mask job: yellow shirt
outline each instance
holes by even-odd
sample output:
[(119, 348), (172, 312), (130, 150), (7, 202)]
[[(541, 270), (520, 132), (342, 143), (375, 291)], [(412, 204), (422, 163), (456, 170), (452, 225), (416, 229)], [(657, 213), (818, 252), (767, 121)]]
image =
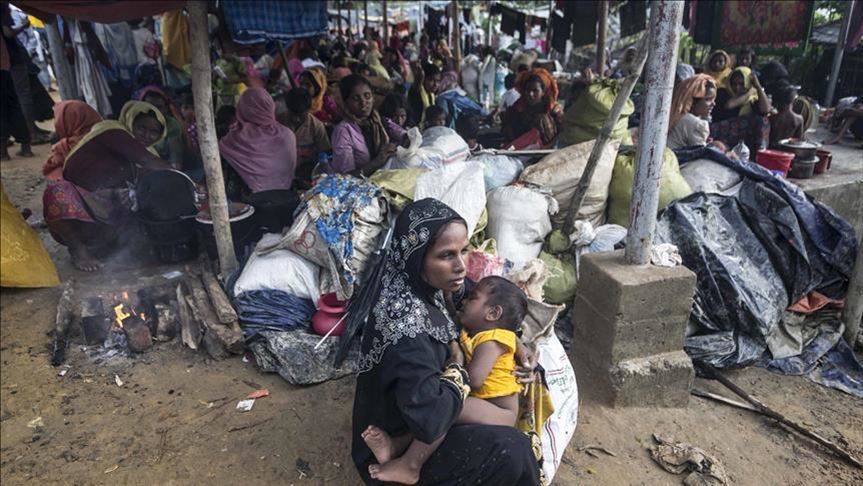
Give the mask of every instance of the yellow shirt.
[(494, 341), (500, 343), (508, 350), (497, 358), (491, 371), (479, 390), (470, 392), (470, 396), (483, 399), (507, 396), (522, 391), (522, 386), (516, 381), (516, 377), (512, 374), (515, 369), (515, 359), (514, 354), (516, 346), (516, 336), (514, 332), (502, 329), (496, 329), (487, 331), (482, 331), (471, 337), (463, 329), (460, 335), (460, 344), (465, 355), (467, 364), (472, 360), (475, 349), (481, 344), (488, 341)]

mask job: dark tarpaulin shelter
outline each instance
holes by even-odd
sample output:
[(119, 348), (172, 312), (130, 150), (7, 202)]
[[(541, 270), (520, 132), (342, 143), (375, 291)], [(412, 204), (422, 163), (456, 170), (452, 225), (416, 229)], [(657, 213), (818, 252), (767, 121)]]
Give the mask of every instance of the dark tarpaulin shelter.
[(186, 1), (171, 0), (139, 1), (97, 0), (18, 0), (13, 3), (26, 12), (44, 21), (53, 22), (55, 14), (80, 20), (102, 23), (114, 23), (162, 13), (168, 11), (182, 8), (186, 5)]

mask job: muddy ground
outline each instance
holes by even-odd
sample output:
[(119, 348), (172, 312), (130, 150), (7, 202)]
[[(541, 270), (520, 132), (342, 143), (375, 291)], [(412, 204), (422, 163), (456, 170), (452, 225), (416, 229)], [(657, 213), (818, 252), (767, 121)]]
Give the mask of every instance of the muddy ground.
[[(55, 309), (60, 289), (0, 290), (0, 476), (4, 485), (29, 482), (76, 484), (358, 484), (358, 478), (349, 458), (350, 418), (354, 381), (351, 377), (310, 387), (292, 387), (276, 375), (262, 373), (239, 357), (214, 362), (174, 342), (160, 344), (133, 359), (117, 358), (96, 362), (80, 344), (70, 345), (65, 376), (49, 365)], [(755, 414), (693, 397), (686, 409), (608, 409), (589, 402), (590, 390), (582, 388), (578, 428), (554, 484), (680, 484), (683, 476), (673, 476), (652, 463), (647, 450), (655, 433), (702, 447), (724, 465), (733, 484), (754, 485), (862, 484), (863, 473), (837, 460), (821, 448)], [(863, 457), (863, 413), (860, 400), (797, 377), (785, 377), (754, 368), (730, 373), (731, 378), (762, 400)], [(49, 147), (40, 146), (34, 159), (15, 158), (1, 165), (3, 186), (14, 203), (40, 214), (43, 183), (39, 170)], [(40, 233), (64, 280), (75, 276), (83, 286), (118, 285), (136, 277), (121, 266), (88, 276), (71, 268), (68, 254), (41, 229)], [(255, 388), (269, 388), (271, 396), (258, 400), (250, 413), (235, 411), (236, 403)], [(732, 396), (717, 383), (695, 380), (698, 387)], [(582, 448), (597, 444), (616, 454), (591, 456)]]

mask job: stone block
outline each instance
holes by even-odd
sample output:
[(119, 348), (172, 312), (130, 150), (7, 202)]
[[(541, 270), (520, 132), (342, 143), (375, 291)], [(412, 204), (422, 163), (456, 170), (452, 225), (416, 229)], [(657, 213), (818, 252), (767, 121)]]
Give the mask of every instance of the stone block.
[(690, 391), (694, 377), (694, 370), (691, 360), (683, 350), (622, 361), (610, 369), (608, 373), (611, 391), (611, 402), (612, 406), (635, 407), (655, 406), (662, 407), (686, 407), (689, 401)]
[(619, 317), (610, 318), (601, 314), (592, 303), (581, 295), (576, 295), (573, 306), (573, 346), (591, 360), (599, 361), (607, 366), (620, 361), (655, 354), (682, 350), (689, 314), (669, 315), (648, 319), (627, 322)]
[(624, 321), (641, 321), (669, 316), (688, 315), (691, 307), (696, 281), (695, 274), (683, 266), (665, 268), (648, 265), (644, 266), (626, 265), (623, 260), (623, 250), (583, 255), (580, 265), (580, 276), (577, 291), (584, 299), (592, 303), (597, 312), (610, 320), (619, 318)]

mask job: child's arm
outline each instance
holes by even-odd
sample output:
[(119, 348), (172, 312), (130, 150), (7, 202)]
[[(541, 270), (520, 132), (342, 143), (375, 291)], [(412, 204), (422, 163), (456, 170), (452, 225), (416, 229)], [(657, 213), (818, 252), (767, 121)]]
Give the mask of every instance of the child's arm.
[(487, 341), (482, 343), (475, 349), (472, 360), (468, 364), (467, 369), (470, 380), (471, 389), (475, 391), (481, 388), (490, 373), (497, 358), (504, 354), (508, 350), (505, 346), (495, 341)]

